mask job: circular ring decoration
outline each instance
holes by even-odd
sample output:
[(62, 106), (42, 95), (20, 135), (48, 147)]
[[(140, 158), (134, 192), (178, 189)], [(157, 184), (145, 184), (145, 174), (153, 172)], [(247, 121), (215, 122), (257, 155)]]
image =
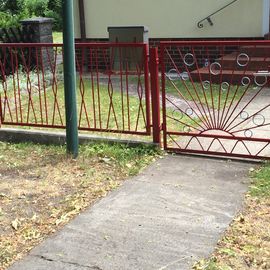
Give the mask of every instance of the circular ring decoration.
[(167, 76), (170, 81), (174, 81), (180, 78), (180, 76), (176, 69), (172, 69), (168, 71)]
[(185, 65), (190, 67), (194, 65), (195, 63), (195, 59), (193, 54), (189, 53), (187, 53), (186, 55), (185, 53), (184, 60)]
[(217, 62), (215, 62), (211, 64), (210, 67), (210, 71), (212, 75), (219, 75), (221, 72), (221, 64)]
[(186, 112), (186, 115), (191, 116), (192, 116), (194, 112), (192, 108), (187, 108), (185, 112)]
[(250, 78), (246, 76), (247, 77), (243, 77), (241, 81), (241, 84), (244, 86), (248, 86), (251, 82)]
[[(255, 75), (254, 80), (255, 84), (260, 87), (264, 86), (267, 82), (268, 78), (267, 80), (267, 76), (262, 75), (264, 76), (259, 76)], [(264, 78), (264, 80), (261, 84), (261, 82), (258, 82), (258, 78)]]
[[(237, 64), (241, 67), (246, 67), (248, 64), (250, 60), (249, 56), (245, 53), (240, 53), (237, 57)], [(245, 59), (240, 59), (243, 58)], [(241, 63), (242, 62), (244, 63)]]
[(230, 86), (231, 85), (227, 82), (222, 82), (221, 87), (222, 91), (224, 91), (224, 92), (228, 90)]
[(243, 112), (242, 111), (240, 115), (241, 119), (245, 120), (248, 119), (249, 115), (248, 112), (244, 111)]
[(172, 115), (172, 116), (178, 120), (181, 120), (183, 117), (183, 113), (181, 111), (177, 110), (173, 110)]
[(204, 81), (203, 81), (202, 85), (203, 83), (203, 89), (206, 90), (210, 88), (210, 81), (206, 81), (208, 80)]
[(247, 130), (244, 132), (245, 136), (245, 137), (250, 138), (253, 136), (253, 132), (251, 130)]
[(254, 115), (254, 116), (252, 120), (255, 125), (259, 126), (263, 126), (265, 123), (265, 117), (261, 114), (258, 114)]
[(189, 80), (189, 76), (188, 72), (184, 72), (180, 74), (182, 80), (186, 81)]
[(185, 126), (184, 125), (183, 130), (185, 133), (189, 133), (191, 130), (189, 126)]

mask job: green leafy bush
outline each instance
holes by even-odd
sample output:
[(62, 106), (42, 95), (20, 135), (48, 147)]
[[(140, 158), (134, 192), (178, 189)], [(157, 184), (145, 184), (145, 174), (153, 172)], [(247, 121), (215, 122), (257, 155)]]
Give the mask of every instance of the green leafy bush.
[(17, 26), (19, 25), (19, 17), (17, 15), (13, 15), (8, 12), (4, 12), (0, 11), (0, 28), (7, 28)]
[(34, 16), (40, 17), (44, 16), (47, 10), (48, 6), (48, 4), (49, 0), (24, 0), (24, 5), (26, 10), (27, 10), (31, 17)]
[(18, 26), (20, 20), (32, 17), (48, 17), (54, 19), (54, 30), (58, 31), (62, 30), (62, 0), (11, 0), (13, 1), (7, 0), (0, 0), (0, 28), (2, 28)]

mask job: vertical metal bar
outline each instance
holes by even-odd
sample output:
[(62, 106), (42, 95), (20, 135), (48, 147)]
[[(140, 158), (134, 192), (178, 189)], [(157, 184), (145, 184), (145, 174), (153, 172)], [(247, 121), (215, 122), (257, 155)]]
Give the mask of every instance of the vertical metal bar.
[(162, 87), (162, 105), (163, 121), (162, 125), (163, 137), (163, 146), (166, 151), (168, 146), (167, 141), (167, 124), (166, 119), (167, 121), (166, 106), (166, 82), (165, 71), (166, 73), (165, 66), (165, 46), (167, 45), (161, 44), (160, 48), (161, 52), (160, 61), (161, 65), (161, 69)]
[(16, 68), (17, 84), (18, 100), (19, 104), (20, 118), (20, 122), (22, 123), (23, 121), (22, 106), (20, 91), (20, 85), (19, 70), (18, 52), (18, 49), (16, 49), (16, 57), (15, 55), (16, 63)]
[(122, 129), (125, 130), (125, 110), (124, 103), (123, 86), (123, 51), (122, 53), (123, 49), (124, 48), (119, 47), (119, 54), (120, 70), (120, 87), (121, 99), (122, 115)]
[[(213, 128), (216, 129), (217, 127), (216, 116), (214, 100), (213, 91), (213, 76), (211, 72), (211, 65), (209, 64), (208, 67), (209, 76), (210, 86), (210, 92), (211, 102), (212, 110), (211, 114), (213, 115)], [(209, 50), (209, 45), (208, 45), (205, 47), (206, 51), (206, 58), (208, 62), (208, 63), (211, 63), (211, 60)]]
[[(0, 75), (2, 75), (2, 85), (4, 93), (6, 92), (7, 85), (5, 84), (7, 84), (6, 79), (5, 63), (6, 62), (1, 59), (0, 61), (0, 65), (1, 73)], [(0, 117), (1, 119), (0, 124), (0, 128), (4, 121), (4, 114), (5, 116), (4, 112), (5, 112), (3, 108), (2, 107), (3, 103), (2, 100), (2, 96), (0, 92)], [(2, 51), (4, 50), (5, 53), (4, 54), (6, 53), (6, 48), (5, 51), (2, 47)], [(5, 100), (4, 103), (5, 105)]]
[(146, 108), (146, 130), (150, 135), (151, 130), (150, 125), (151, 121), (150, 114), (150, 99), (149, 82), (149, 74), (148, 57), (148, 48), (147, 44), (145, 44), (143, 50), (144, 71), (145, 83), (145, 90)]
[(93, 51), (90, 47), (89, 52), (90, 57), (89, 62), (90, 60), (89, 64), (90, 72), (91, 76), (90, 74), (91, 86), (92, 99), (93, 111), (93, 118), (94, 128), (96, 128), (96, 116), (95, 99), (95, 85), (93, 71), (94, 73), (93, 68), (94, 64), (93, 57)]
[[(98, 102), (97, 100), (98, 105), (99, 121), (99, 126), (101, 130), (102, 128), (102, 121), (101, 110), (100, 89), (100, 85), (99, 70), (100, 66), (99, 63), (100, 65), (99, 57), (99, 50), (100, 49), (96, 48), (95, 53), (96, 70), (96, 74), (97, 92)], [(100, 52), (101, 56), (102, 54), (102, 52)], [(102, 51), (102, 48), (101, 49)]]
[(43, 62), (43, 58), (42, 56), (43, 50), (41, 46), (40, 51), (40, 55), (41, 55), (40, 59), (40, 63), (42, 75), (42, 83), (43, 89), (44, 103), (44, 107), (45, 111), (46, 121), (45, 121), (48, 126), (49, 121), (48, 123), (48, 114), (47, 97), (47, 93), (46, 95), (47, 88), (47, 84), (45, 80), (45, 71)]
[[(2, 96), (0, 91), (0, 128), (1, 128), (3, 121), (4, 117), (3, 119), (3, 114), (2, 111), (3, 113), (2, 108)], [(2, 86), (4, 90), (4, 83), (2, 80), (1, 84), (2, 82)], [(0, 60), (0, 65), (2, 70), (2, 64)], [(3, 72), (2, 76), (5, 77), (5, 75)]]
[(132, 130), (131, 129), (131, 121), (130, 114), (131, 116), (130, 109), (129, 92), (129, 77), (128, 73), (129, 75), (128, 68), (128, 61), (126, 57), (125, 66), (125, 71), (126, 79), (125, 77), (126, 83), (126, 92), (127, 106), (128, 122), (128, 131)]
[[(36, 66), (36, 70), (38, 82), (38, 88), (39, 104), (40, 114), (41, 124), (43, 124), (43, 111), (42, 107), (41, 88), (40, 71), (40, 65), (39, 67), (40, 62), (38, 53), (38, 49), (36, 46), (35, 50)], [(42, 58), (42, 53), (41, 56)]]
[(76, 85), (75, 62), (75, 52), (74, 35), (74, 31), (73, 0), (63, 0), (63, 27), (64, 67), (65, 105), (66, 111), (66, 132), (67, 148), (67, 152), (71, 154), (75, 159), (78, 155), (78, 122), (77, 115), (76, 92)]
[(160, 99), (159, 70), (159, 66), (158, 49), (156, 48), (151, 48), (150, 51), (150, 64), (151, 84), (151, 89), (152, 109), (152, 115), (153, 135), (153, 142), (160, 145), (161, 144), (160, 127)]
[(14, 67), (14, 61), (13, 52), (11, 52), (11, 60), (10, 58), (11, 64), (12, 75), (13, 89), (14, 96), (15, 108), (16, 122), (18, 122), (18, 111), (17, 102), (16, 87), (15, 77), (16, 67)]

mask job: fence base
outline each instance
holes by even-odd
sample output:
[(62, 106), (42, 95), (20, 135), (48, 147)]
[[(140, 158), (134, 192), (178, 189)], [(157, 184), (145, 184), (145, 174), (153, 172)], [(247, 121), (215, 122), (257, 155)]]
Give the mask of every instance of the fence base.
[[(19, 143), (23, 143), (27, 142), (40, 144), (51, 145), (66, 145), (66, 133), (57, 132), (37, 131), (27, 130), (8, 128), (0, 128), (0, 141), (4, 142)], [(139, 140), (128, 140), (120, 139), (109, 137), (101, 137), (93, 135), (85, 135), (79, 134), (79, 144), (102, 143), (106, 143), (113, 144), (117, 143), (129, 145), (130, 147), (134, 147), (142, 145), (156, 146), (156, 144)]]

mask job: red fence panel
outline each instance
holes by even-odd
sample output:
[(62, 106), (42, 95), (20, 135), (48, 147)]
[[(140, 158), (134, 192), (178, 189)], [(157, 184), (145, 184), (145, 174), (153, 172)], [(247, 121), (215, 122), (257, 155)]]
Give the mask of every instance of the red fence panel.
[[(79, 126), (79, 130), (149, 135), (151, 133), (149, 76), (148, 65), (148, 49), (146, 44), (98, 43), (78, 43), (76, 47), (77, 91)], [(0, 105), (1, 125), (42, 127), (47, 128), (65, 128), (63, 69), (63, 52), (61, 44), (7, 44), (0, 44), (0, 90), (1, 100)]]

